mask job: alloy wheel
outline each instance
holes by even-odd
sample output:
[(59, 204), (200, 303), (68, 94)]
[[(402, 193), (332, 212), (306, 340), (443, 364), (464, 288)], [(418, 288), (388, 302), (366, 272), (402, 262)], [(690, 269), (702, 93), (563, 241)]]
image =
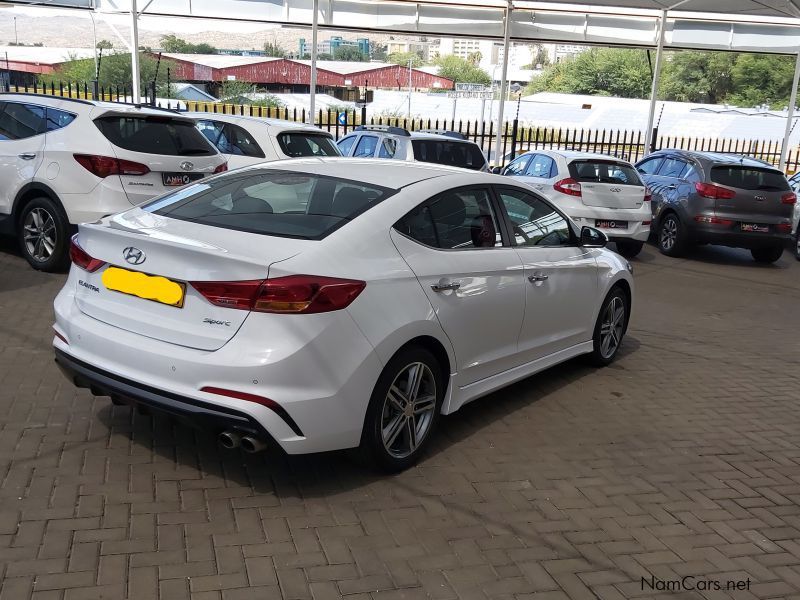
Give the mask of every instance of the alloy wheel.
[(621, 342), (624, 328), (625, 312), (625, 307), (621, 297), (615, 296), (608, 304), (605, 311), (601, 325), (600, 334), (600, 352), (603, 358), (607, 359), (615, 353)]
[(23, 224), (23, 231), (25, 248), (30, 256), (35, 260), (39, 262), (46, 262), (52, 255), (55, 249), (57, 241), (56, 223), (52, 215), (46, 209), (37, 207), (30, 211), (25, 217)]
[(674, 217), (668, 217), (662, 225), (660, 232), (660, 243), (663, 250), (670, 251), (674, 245), (677, 238), (678, 229), (678, 225)]
[(415, 362), (405, 367), (397, 376), (390, 387), (383, 404), (381, 423), (381, 436), (385, 448), (392, 457), (403, 459), (413, 454), (423, 441), (429, 432), (434, 419), (437, 400), (436, 380), (430, 368), (425, 363)]

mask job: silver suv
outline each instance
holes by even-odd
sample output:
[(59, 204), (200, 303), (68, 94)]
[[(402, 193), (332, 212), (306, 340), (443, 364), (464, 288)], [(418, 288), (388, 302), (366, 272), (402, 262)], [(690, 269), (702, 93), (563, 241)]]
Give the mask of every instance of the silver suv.
[(692, 243), (715, 244), (749, 249), (755, 261), (770, 263), (778, 260), (791, 239), (792, 215), (796, 198), (783, 172), (766, 162), (736, 155), (678, 150), (661, 150), (638, 162), (636, 166), (652, 194), (653, 221), (651, 230), (655, 231), (657, 244), (662, 253), (676, 257), (686, 252)]
[(480, 171), (488, 171), (487, 159), (478, 145), (457, 132), (442, 130), (425, 130), (410, 132), (404, 128), (381, 125), (357, 126), (353, 132), (337, 142), (339, 149), (343, 156), (362, 158), (379, 158), (434, 163)]

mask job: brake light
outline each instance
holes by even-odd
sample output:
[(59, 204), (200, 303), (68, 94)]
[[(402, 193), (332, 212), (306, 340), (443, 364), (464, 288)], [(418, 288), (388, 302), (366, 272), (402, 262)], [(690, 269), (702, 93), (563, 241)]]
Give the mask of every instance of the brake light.
[(578, 197), (582, 197), (581, 184), (573, 178), (565, 178), (555, 183), (553, 187), (557, 191), (564, 194)]
[(92, 257), (80, 247), (77, 240), (78, 234), (74, 234), (71, 239), (69, 253), (71, 262), (80, 268), (88, 272), (95, 272), (105, 264), (105, 262)]
[(783, 204), (794, 205), (797, 200), (797, 195), (793, 192), (788, 192), (790, 193), (783, 194), (781, 198), (781, 203)]
[(73, 156), (78, 163), (97, 177), (104, 178), (113, 175), (120, 175), (139, 176), (148, 174), (150, 170), (148, 166), (140, 163), (111, 157), (97, 155), (75, 154)]
[(306, 314), (334, 311), (345, 308), (359, 295), (366, 285), (363, 281), (306, 275), (293, 275), (274, 279), (227, 282), (191, 282), (191, 285), (211, 303), (222, 307), (270, 313)]
[(213, 174), (216, 174), (224, 172), (228, 170), (228, 166), (227, 162), (225, 162), (218, 166), (217, 166), (213, 172)]
[(247, 401), (256, 403), (265, 406), (271, 407), (278, 406), (276, 402), (268, 398), (244, 392), (211, 386), (205, 386), (200, 389), (201, 392), (210, 393)]
[(724, 219), (714, 216), (698, 215), (693, 218), (696, 222), (728, 226), (732, 225), (733, 221), (728, 219)]
[(791, 223), (781, 223), (776, 226), (778, 231), (782, 233), (791, 233), (792, 229), (792, 227)]
[(700, 196), (711, 199), (733, 199), (737, 194), (732, 190), (708, 183), (696, 182), (695, 185), (696, 190)]
[(646, 187), (645, 190), (644, 202), (650, 202), (652, 198), (652, 193), (650, 189)]

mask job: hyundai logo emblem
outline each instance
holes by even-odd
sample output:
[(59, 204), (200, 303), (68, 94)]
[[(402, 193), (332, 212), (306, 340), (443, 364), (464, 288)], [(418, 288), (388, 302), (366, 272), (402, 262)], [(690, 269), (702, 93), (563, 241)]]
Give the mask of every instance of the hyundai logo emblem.
[(608, 189), (610, 190), (609, 191), (614, 193), (618, 193), (622, 191), (621, 188), (613, 187)]
[(123, 251), (123, 256), (125, 260), (129, 263), (135, 265), (139, 265), (146, 261), (146, 256), (144, 252), (139, 249), (135, 247), (126, 247)]
[(193, 170), (194, 166), (193, 162), (188, 161), (184, 161), (179, 164), (181, 169), (185, 171), (189, 171)]

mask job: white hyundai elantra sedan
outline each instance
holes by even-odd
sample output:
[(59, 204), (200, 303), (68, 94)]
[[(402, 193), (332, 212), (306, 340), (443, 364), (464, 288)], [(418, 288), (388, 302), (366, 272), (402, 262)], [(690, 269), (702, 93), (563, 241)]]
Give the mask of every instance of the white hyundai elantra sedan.
[(258, 452), (272, 439), (289, 454), (359, 447), (382, 468), (395, 471), (413, 464), (429, 440), (440, 415), (452, 413), (466, 403), (577, 355), (588, 354), (598, 366), (613, 361), (626, 331), (634, 287), (627, 260), (603, 248), (607, 238), (596, 229), (578, 227), (528, 187), (496, 175), (406, 162), (323, 158), (293, 160), (247, 168), (206, 179), (128, 211), (80, 227), (71, 246), (72, 267), (66, 284), (55, 300), (55, 361), (75, 384), (118, 402), (144, 405), (216, 430), (223, 445)]

